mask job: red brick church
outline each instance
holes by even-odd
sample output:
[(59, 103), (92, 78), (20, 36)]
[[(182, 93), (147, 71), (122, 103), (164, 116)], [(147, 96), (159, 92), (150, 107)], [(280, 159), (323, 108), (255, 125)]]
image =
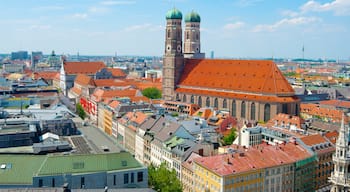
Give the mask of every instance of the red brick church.
[(191, 103), (195, 103), (203, 107), (212, 107), (221, 110), (229, 111), (232, 116), (243, 119), (262, 121), (267, 121), (275, 115), (279, 113), (284, 113), (298, 116), (300, 101), (295, 95), (294, 91), (274, 62), (269, 60), (235, 60), (205, 59), (200, 47), (200, 16), (193, 11), (185, 16), (185, 31), (182, 30), (182, 13), (178, 10), (174, 8), (166, 13), (165, 51), (163, 65), (163, 77), (162, 84), (163, 98), (166, 100), (174, 100)]

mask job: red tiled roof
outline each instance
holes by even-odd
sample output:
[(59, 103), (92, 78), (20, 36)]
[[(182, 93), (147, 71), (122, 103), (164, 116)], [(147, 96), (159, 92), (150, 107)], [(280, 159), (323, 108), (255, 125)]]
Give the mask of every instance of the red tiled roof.
[(329, 140), (334, 144), (335, 144), (339, 134), (337, 131), (333, 131), (331, 132), (327, 132), (325, 135), (325, 137)]
[(187, 59), (185, 67), (179, 83), (179, 87), (185, 87), (208, 88), (232, 91), (238, 93), (242, 92), (247, 93), (294, 96), (294, 91), (293, 89), (273, 61), (265, 60), (240, 60), (196, 59)]
[(130, 83), (120, 80), (116, 79), (96, 79), (94, 80), (96, 87), (113, 87), (113, 86), (115, 87), (130, 86)]
[(248, 150), (241, 149), (242, 155), (238, 153), (230, 154), (219, 155), (207, 157), (203, 157), (197, 158), (194, 161), (198, 164), (219, 175), (223, 176), (235, 174), (249, 171), (253, 169), (258, 169), (271, 167), (276, 166), (283, 164), (287, 164), (291, 163), (311, 157), (307, 150), (300, 146), (292, 143), (288, 143), (284, 145), (274, 146), (263, 144), (253, 147), (246, 149)]
[(91, 77), (84, 74), (78, 74), (75, 80), (75, 83), (77, 83), (82, 86), (87, 86), (89, 85), (94, 86), (94, 82), (92, 78)]
[(76, 95), (80, 96), (82, 92), (82, 90), (77, 88), (78, 87), (73, 87), (72, 89), (71, 87), (71, 92), (75, 93)]
[(323, 105), (328, 105), (336, 107), (349, 108), (350, 108), (350, 101), (336, 100), (328, 100), (324, 101), (320, 101), (320, 104)]
[(120, 104), (120, 102), (115, 100), (110, 103), (109, 104), (110, 107), (114, 109), (115, 108)]
[(126, 74), (124, 73), (122, 69), (116, 68), (108, 68), (108, 71), (110, 71), (114, 77), (126, 77)]
[(289, 125), (294, 125), (298, 128), (300, 129), (302, 128), (301, 126), (305, 121), (305, 120), (298, 116), (292, 116), (288, 114), (280, 113), (278, 114), (268, 121), (266, 125), (269, 127), (274, 126), (277, 121), (278, 126), (279, 124), (280, 126), (282, 122), (284, 125), (291, 124)]
[(303, 137), (300, 138), (302, 142), (309, 146), (317, 145), (318, 144), (325, 143), (328, 141), (320, 135), (318, 134), (314, 134), (316, 135), (310, 135)]
[(232, 98), (237, 99), (248, 100), (257, 101), (274, 102), (285, 103), (296, 102), (300, 100), (295, 96), (291, 96), (281, 97), (275, 96), (255, 95), (251, 95), (242, 93), (242, 94), (237, 93), (233, 93), (208, 90), (200, 89), (181, 88), (177, 88), (175, 92), (181, 93), (185, 93), (197, 95), (205, 95), (219, 97)]
[(38, 79), (40, 78), (50, 80), (54, 79), (59, 72), (47, 71), (43, 71), (41, 72), (37, 72), (33, 73), (34, 77), (34, 79)]
[[(300, 103), (300, 109), (301, 113), (303, 113), (316, 116), (331, 118), (332, 120), (336, 122), (340, 122), (342, 118), (344, 112), (341, 110), (325, 108), (326, 107), (322, 107), (317, 104), (302, 103), (301, 105)], [(349, 117), (345, 117), (345, 121), (348, 121)]]
[(64, 62), (64, 69), (66, 74), (94, 74), (103, 68), (107, 67), (106, 66), (103, 62)]
[(133, 89), (123, 90), (110, 90), (96, 89), (93, 94), (93, 96), (95, 99), (95, 101), (101, 101), (109, 98), (109, 99), (117, 97), (123, 97), (136, 96), (138, 90)]

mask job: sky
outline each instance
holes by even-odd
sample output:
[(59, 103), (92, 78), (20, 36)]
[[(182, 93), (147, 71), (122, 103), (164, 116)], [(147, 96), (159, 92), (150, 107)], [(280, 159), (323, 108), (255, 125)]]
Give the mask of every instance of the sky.
[(302, 58), (304, 49), (304, 58), (350, 60), (350, 0), (229, 0), (71, 0), (12, 0), (10, 1), (0, 1), (0, 53), (8, 53), (21, 50), (34, 51), (41, 51), (45, 54), (49, 54), (53, 49), (58, 54), (102, 55), (135, 55), (162, 56), (164, 51), (165, 27), (165, 16), (167, 11), (175, 7), (181, 11), (183, 16), (192, 11), (198, 12), (201, 17), (201, 49), (208, 57), (213, 50), (215, 57), (246, 58), (264, 58), (268, 57), (281, 58)]

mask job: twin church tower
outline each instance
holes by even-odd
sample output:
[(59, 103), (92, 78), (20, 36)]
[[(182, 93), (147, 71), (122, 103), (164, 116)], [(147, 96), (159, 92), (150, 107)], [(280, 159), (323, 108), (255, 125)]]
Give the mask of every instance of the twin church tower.
[[(185, 16), (185, 30), (183, 34), (182, 27), (182, 13), (175, 8), (168, 11), (166, 15), (166, 23), (165, 46), (165, 50), (163, 64), (163, 79), (162, 83), (163, 89), (163, 98), (166, 100), (174, 100), (176, 84), (178, 83), (185, 64), (185, 58), (193, 58), (200, 59), (205, 57), (205, 53), (201, 53), (200, 42), (200, 22), (201, 20), (199, 14), (193, 11)], [(184, 39), (181, 37), (184, 33)]]

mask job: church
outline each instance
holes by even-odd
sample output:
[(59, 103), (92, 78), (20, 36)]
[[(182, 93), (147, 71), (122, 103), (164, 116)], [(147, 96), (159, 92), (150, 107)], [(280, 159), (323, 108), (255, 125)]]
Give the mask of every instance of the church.
[(162, 93), (164, 100), (178, 101), (197, 104), (202, 107), (212, 107), (219, 110), (229, 111), (231, 115), (240, 119), (262, 121), (266, 122), (278, 113), (284, 113), (292, 115), (299, 115), (299, 110), (300, 100), (296, 97), (293, 89), (283, 75), (274, 62), (270, 60), (238, 60), (216, 59), (206, 59), (205, 54), (201, 52), (200, 29), (200, 25), (201, 19), (198, 13), (193, 11), (185, 16), (185, 28), (183, 32), (182, 27), (182, 13), (175, 8), (168, 11), (166, 15), (165, 48), (164, 52), (163, 65)]

